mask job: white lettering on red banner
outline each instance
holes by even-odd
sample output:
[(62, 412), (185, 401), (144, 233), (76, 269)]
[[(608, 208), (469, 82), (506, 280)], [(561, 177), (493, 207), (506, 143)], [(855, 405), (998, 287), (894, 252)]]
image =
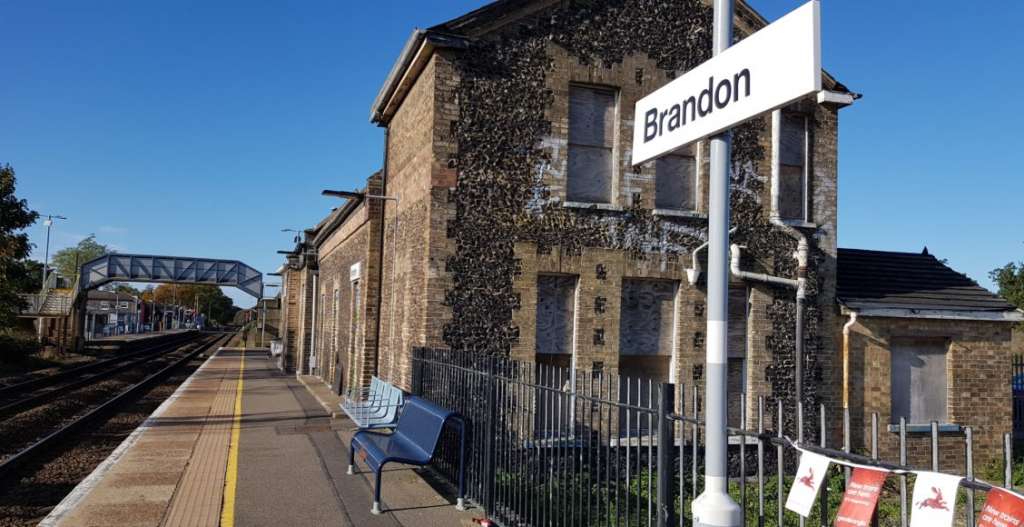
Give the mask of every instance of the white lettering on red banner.
[(835, 523), (835, 527), (868, 527), (871, 522), (882, 487), (889, 471), (858, 467), (854, 469), (838, 511)]
[(918, 472), (912, 498), (911, 527), (948, 527), (952, 525), (959, 482), (962, 478), (958, 476), (932, 472)]
[(1024, 521), (1024, 499), (1015, 494), (999, 488), (994, 488), (988, 492), (988, 496), (978, 519), (978, 527), (1020, 527)]
[(802, 452), (796, 477), (793, 482), (785, 505), (786, 509), (794, 512), (804, 517), (808, 517), (812, 508), (822, 481), (829, 468), (830, 459), (824, 456), (805, 451)]

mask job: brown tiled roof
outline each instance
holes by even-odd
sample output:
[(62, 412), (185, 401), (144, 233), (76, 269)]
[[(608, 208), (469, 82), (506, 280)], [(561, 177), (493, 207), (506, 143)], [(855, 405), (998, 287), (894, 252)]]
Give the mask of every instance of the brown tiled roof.
[(853, 309), (908, 309), (926, 311), (944, 310), (1001, 312), (1014, 311), (1015, 307), (1003, 299), (978, 285), (975, 281), (945, 265), (925, 250), (921, 253), (894, 252), (839, 248), (838, 256), (837, 297), (843, 305)]

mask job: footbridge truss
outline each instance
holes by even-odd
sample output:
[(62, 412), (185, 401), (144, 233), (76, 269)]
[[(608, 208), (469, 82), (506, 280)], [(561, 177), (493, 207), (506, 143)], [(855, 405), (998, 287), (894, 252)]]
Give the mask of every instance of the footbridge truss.
[(238, 261), (228, 260), (125, 254), (109, 254), (87, 262), (82, 266), (79, 284), (79, 291), (90, 290), (110, 282), (136, 282), (202, 284), (235, 287), (248, 294), (260, 299), (263, 291), (263, 276), (259, 271)]

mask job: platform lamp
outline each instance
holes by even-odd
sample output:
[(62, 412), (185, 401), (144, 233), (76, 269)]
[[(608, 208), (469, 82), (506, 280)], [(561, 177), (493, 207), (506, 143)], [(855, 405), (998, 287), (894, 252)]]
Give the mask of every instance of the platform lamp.
[[(46, 228), (46, 240), (44, 258), (42, 269), (41, 287), (40, 294), (43, 295), (46, 291), (46, 280), (48, 272), (49, 262), (49, 251), (51, 230), (54, 219), (67, 220), (64, 216), (53, 214), (40, 214), (40, 216), (47, 216), (43, 223)], [(44, 298), (40, 298), (39, 301), (40, 316), (38, 322), (38, 339), (42, 343), (44, 335), (44, 318), (41, 313)]]
[[(262, 305), (262, 317), (261, 330), (260, 347), (262, 348), (265, 344), (266, 311), (267, 311), (266, 304), (266, 288), (275, 288), (280, 287), (280, 284), (262, 284), (262, 292), (260, 301)], [(268, 273), (269, 276), (281, 276), (280, 273)]]
[[(398, 196), (377, 195), (358, 192), (331, 190), (322, 190), (322, 196), (337, 197), (352, 200), (374, 199), (395, 202), (395, 212), (392, 254), (392, 271), (390, 291), (389, 335), (388, 340), (390, 353), (395, 354), (394, 341), (394, 323), (396, 306), (395, 301), (395, 290), (397, 267), (397, 243), (399, 232), (399, 212), (400, 200)], [(378, 367), (380, 354), (378, 351), (375, 356), (374, 372), (379, 375)], [(383, 273), (383, 264), (380, 271)], [(394, 360), (388, 363), (393, 364)], [(379, 277), (383, 280), (383, 276)]]
[(303, 231), (289, 228), (284, 228), (280, 230), (283, 232), (295, 233), (294, 240), (295, 243), (299, 243), (301, 240), (301, 235)]

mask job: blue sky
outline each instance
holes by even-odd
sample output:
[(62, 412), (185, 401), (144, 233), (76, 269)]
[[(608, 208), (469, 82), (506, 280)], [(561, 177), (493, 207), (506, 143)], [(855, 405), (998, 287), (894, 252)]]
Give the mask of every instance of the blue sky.
[[(69, 217), (55, 226), (50, 253), (91, 233), (119, 251), (239, 259), (269, 273), (281, 263), (275, 250), (289, 248), (292, 237), (280, 229), (310, 227), (339, 202), (318, 196), (323, 188), (354, 189), (381, 164), (382, 131), (368, 122), (370, 103), (413, 27), (427, 27), (482, 5), (482, 1), (267, 2), (1, 1), (0, 161), (12, 164), (20, 177), (18, 193), (35, 209)], [(1015, 93), (1024, 82), (1018, 21), (1024, 16), (1024, 2), (998, 2), (994, 15), (960, 1), (823, 1), (823, 65), (864, 99), (841, 112), (839, 241), (843, 247), (917, 251), (924, 247), (989, 288), (988, 271), (1012, 260), (1024, 260), (1024, 224), (1020, 212), (1024, 191), (1019, 124), (1024, 115), (1024, 100)], [(771, 21), (801, 4), (800, 0), (751, 0), (754, 6)], [(28, 229), (40, 259), (46, 232), (41, 224)], [(253, 303), (241, 293), (230, 293), (244, 306)]]

